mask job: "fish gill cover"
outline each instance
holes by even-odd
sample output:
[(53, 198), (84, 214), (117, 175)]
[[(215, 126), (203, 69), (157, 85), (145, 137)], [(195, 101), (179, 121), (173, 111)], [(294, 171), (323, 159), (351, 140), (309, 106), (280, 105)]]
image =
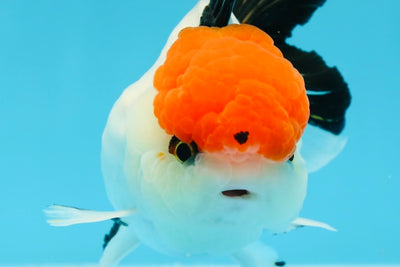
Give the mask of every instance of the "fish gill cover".
[[(287, 160), (295, 150), (297, 142), (300, 138), (309, 119), (309, 104), (303, 78), (290, 62), (283, 57), (279, 49), (273, 45), (273, 41), (268, 35), (254, 26), (242, 24), (218, 28), (203, 27), (187, 28), (181, 31), (177, 40), (168, 51), (166, 61), (157, 70), (154, 79), (154, 85), (158, 91), (154, 101), (154, 111), (161, 127), (169, 134), (177, 136), (181, 140), (188, 143), (194, 141), (201, 151), (213, 152), (222, 150), (227, 147), (245, 151), (250, 147), (258, 147), (258, 153), (269, 159), (277, 161)], [(237, 136), (245, 136), (245, 140)]]

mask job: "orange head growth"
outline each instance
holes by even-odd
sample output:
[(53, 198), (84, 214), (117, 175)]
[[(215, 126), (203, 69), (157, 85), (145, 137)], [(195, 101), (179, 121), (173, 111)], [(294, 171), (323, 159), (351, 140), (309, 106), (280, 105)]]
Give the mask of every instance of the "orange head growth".
[(253, 26), (241, 24), (218, 28), (201, 27), (187, 28), (181, 31), (177, 40), (168, 51), (166, 61), (156, 72), (154, 79), (154, 85), (158, 91), (154, 101), (154, 111), (161, 127), (169, 134), (174, 135), (184, 142), (195, 142), (200, 151), (216, 152), (230, 147), (244, 152), (250, 147), (258, 147), (258, 153), (271, 160), (280, 161), (286, 160), (292, 155), (308, 121), (309, 115), (309, 104), (303, 78), (292, 65), (273, 44), (273, 40), (264, 32)]

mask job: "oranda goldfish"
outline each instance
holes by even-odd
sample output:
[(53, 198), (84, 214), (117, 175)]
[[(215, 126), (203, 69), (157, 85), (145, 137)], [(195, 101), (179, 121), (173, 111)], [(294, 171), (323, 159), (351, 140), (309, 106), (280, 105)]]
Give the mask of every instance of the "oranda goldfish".
[(275, 233), (286, 232), (301, 226), (314, 226), (332, 230), (336, 230), (328, 224), (298, 217), (306, 195), (308, 172), (317, 170), (337, 155), (344, 146), (345, 138), (340, 135), (344, 126), (344, 114), (350, 102), (349, 91), (338, 70), (327, 66), (316, 52), (306, 52), (285, 43), (296, 24), (304, 24), (318, 6), (322, 5), (325, 0), (293, 1), (284, 0), (242, 1), (200, 0), (173, 30), (158, 60), (143, 76), (124, 91), (111, 110), (102, 138), (102, 167), (106, 189), (115, 211), (101, 212), (54, 205), (47, 209), (51, 224), (60, 226), (113, 219), (115, 223), (110, 233), (106, 235), (104, 252), (100, 262), (102, 266), (115, 266), (126, 254), (141, 244), (170, 255), (231, 255), (241, 266), (258, 267), (285, 265), (273, 250), (259, 241), (263, 232)]

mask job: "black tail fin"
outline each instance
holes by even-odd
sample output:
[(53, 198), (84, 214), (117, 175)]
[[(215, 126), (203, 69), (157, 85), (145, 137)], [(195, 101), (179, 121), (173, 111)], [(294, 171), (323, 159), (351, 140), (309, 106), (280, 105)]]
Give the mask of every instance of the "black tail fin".
[(291, 36), (291, 32), (296, 25), (303, 25), (309, 20), (315, 10), (324, 4), (326, 0), (237, 0), (233, 11), (238, 20), (242, 23), (251, 24), (261, 29), (270, 35), (274, 40), (276, 46), (281, 50), (284, 55), (304, 77), (307, 92), (310, 102), (310, 107), (311, 113), (309, 123), (335, 134), (341, 133), (345, 124), (345, 113), (350, 104), (351, 98), (348, 87), (340, 73), (336, 67), (328, 67), (320, 56), (315, 51), (307, 52), (299, 49), (286, 43), (286, 39)]
[(305, 81), (308, 96), (310, 104), (310, 116), (309, 123), (317, 126), (334, 134), (339, 134), (344, 129), (345, 123), (345, 113), (350, 104), (351, 98), (348, 87), (343, 78), (336, 67), (328, 67), (322, 58), (315, 51), (307, 52), (301, 50), (293, 46), (284, 44), (279, 46), (285, 56), (302, 75)]

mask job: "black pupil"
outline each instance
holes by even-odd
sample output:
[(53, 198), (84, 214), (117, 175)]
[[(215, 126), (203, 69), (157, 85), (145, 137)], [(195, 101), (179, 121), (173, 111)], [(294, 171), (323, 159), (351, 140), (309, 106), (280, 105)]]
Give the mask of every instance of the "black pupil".
[(182, 142), (177, 146), (176, 151), (176, 156), (183, 162), (190, 158), (192, 155), (191, 149), (190, 148), (188, 144)]

